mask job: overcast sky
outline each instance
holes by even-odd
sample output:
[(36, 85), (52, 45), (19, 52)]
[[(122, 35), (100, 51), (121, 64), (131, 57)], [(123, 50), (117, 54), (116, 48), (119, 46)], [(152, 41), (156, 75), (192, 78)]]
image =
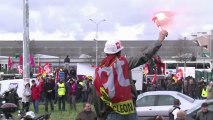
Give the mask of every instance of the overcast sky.
[[(88, 19), (92, 19), (97, 22), (98, 22), (104, 19), (107, 20), (98, 24), (99, 32), (98, 39), (101, 40), (113, 39), (128, 40), (152, 40), (158, 38), (158, 29), (151, 19), (156, 12), (163, 11), (170, 11), (173, 15), (170, 24), (165, 27), (169, 32), (168, 40), (177, 39), (184, 36), (188, 36), (192, 33), (204, 31), (209, 32), (213, 27), (213, 0), (29, 0), (30, 14), (30, 39), (39, 40), (91, 40), (95, 38), (96, 32), (96, 24)], [(23, 0), (0, 0), (0, 40), (21, 40), (23, 31)]]

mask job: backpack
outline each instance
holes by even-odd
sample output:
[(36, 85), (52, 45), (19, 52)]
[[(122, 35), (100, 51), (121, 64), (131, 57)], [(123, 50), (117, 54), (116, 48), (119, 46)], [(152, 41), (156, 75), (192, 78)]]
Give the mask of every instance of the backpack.
[(180, 107), (174, 106), (173, 108), (169, 110), (169, 120), (174, 120), (174, 118), (173, 111), (177, 109), (180, 109)]

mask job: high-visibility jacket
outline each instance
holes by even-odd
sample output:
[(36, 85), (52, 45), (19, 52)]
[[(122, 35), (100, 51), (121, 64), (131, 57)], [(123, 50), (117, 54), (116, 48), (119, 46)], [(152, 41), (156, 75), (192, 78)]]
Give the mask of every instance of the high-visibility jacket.
[(65, 84), (63, 83), (58, 83), (58, 95), (60, 96), (65, 95), (66, 89), (65, 88)]
[(201, 96), (206, 98), (208, 95), (208, 93), (207, 88), (203, 88)]

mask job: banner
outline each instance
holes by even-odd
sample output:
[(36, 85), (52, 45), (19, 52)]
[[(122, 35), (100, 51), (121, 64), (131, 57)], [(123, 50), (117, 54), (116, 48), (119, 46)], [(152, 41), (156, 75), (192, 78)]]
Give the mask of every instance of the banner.
[(94, 76), (95, 68), (96, 67), (94, 67), (89, 64), (83, 63), (77, 63), (77, 75), (81, 75), (90, 76)]

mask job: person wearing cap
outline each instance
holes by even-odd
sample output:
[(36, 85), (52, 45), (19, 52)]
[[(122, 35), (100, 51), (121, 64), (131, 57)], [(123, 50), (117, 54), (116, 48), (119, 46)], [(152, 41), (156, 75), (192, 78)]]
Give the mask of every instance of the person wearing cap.
[(142, 53), (138, 55), (133, 57), (127, 58), (121, 55), (121, 52), (124, 47), (122, 46), (121, 41), (117, 40), (109, 40), (105, 43), (104, 52), (106, 53), (106, 57), (101, 61), (100, 65), (96, 68), (94, 78), (94, 87), (93, 96), (95, 110), (98, 117), (98, 119), (117, 120), (136, 120), (137, 118), (135, 107), (135, 105), (137, 97), (137, 92), (134, 84), (131, 78), (131, 69), (133, 69), (141, 65), (146, 63), (159, 49), (168, 33), (168, 32), (164, 30), (162, 31), (161, 31), (159, 35), (159, 39), (157, 43), (146, 52), (148, 53)]
[(208, 108), (208, 104), (206, 103), (202, 103), (201, 107), (201, 111), (198, 111), (196, 116), (195, 120), (212, 120), (213, 118), (213, 111), (209, 111)]

